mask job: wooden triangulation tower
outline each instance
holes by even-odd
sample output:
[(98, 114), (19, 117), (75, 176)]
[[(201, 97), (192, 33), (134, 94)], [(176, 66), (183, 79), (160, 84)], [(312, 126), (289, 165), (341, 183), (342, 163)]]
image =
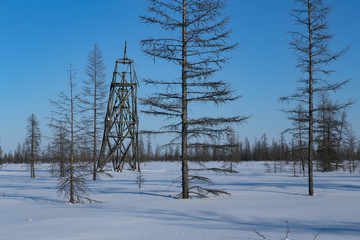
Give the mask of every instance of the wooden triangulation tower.
[(140, 171), (140, 167), (138, 155), (138, 129), (137, 100), (137, 90), (138, 82), (134, 67), (133, 61), (126, 56), (126, 41), (125, 43), (125, 49), (123, 58), (116, 60), (115, 67), (111, 84), (107, 110), (105, 121), (105, 125), (102, 144), (98, 164), (98, 169), (102, 169), (106, 163), (112, 160), (113, 166), (115, 171), (122, 171), (126, 163), (130, 169)]

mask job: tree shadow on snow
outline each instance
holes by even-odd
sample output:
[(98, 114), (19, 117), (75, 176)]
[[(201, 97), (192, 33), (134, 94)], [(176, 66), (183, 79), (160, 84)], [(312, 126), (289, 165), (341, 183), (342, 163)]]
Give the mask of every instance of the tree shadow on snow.
[[(155, 209), (150, 209), (145, 211), (139, 212), (145, 218), (156, 219), (166, 225), (173, 225), (177, 226), (182, 225), (187, 228), (221, 230), (229, 230), (251, 232), (255, 229), (261, 232), (273, 232), (284, 233), (286, 229), (286, 226), (283, 220), (267, 218), (268, 219), (253, 218), (249, 220), (249, 218), (244, 219), (240, 216), (229, 215), (224, 213), (209, 211), (198, 211), (186, 212), (173, 210)], [(323, 222), (299, 221), (289, 221), (291, 232), (295, 234), (305, 233), (312, 234), (320, 232), (322, 236), (327, 234), (343, 236), (347, 235), (356, 236), (360, 236), (360, 222), (337, 222), (333, 221)]]

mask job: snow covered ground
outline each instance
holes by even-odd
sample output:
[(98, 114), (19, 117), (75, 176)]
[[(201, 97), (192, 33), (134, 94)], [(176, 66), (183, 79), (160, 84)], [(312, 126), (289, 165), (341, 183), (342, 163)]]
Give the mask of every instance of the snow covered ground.
[(145, 180), (141, 190), (136, 183), (137, 172), (114, 173), (114, 178), (104, 177), (99, 181), (89, 183), (92, 192), (91, 197), (104, 203), (72, 205), (56, 195), (56, 179), (51, 178), (46, 165), (38, 166), (36, 180), (30, 179), (29, 171), (25, 165), (6, 165), (0, 171), (0, 239), (9, 240), (24, 240), (28, 239), (39, 240), (59, 239), (74, 240), (89, 240), (93, 239), (126, 240), (140, 239), (159, 240), (195, 239), (199, 240), (240, 239), (261, 239), (253, 230), (260, 231), (268, 240), (285, 239), (286, 225), (285, 220), (289, 222), (290, 227), (289, 240), (312, 240), (315, 234), (322, 231), (316, 240), (360, 240), (360, 174), (340, 171), (331, 173), (315, 173), (315, 197), (307, 197), (307, 177), (293, 177), (289, 165), (288, 172), (278, 173), (268, 173), (263, 162), (244, 162), (236, 166), (240, 173), (229, 175), (208, 174), (214, 181), (216, 187), (230, 192), (231, 196), (203, 199), (180, 200), (172, 198), (181, 190), (179, 185), (170, 186), (173, 179), (180, 175), (180, 163), (154, 162), (142, 166)]

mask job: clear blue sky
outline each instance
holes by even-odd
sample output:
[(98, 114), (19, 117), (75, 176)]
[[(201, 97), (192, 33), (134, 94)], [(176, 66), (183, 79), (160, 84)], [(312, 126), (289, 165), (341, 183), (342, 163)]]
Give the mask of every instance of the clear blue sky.
[[(107, 66), (107, 79), (110, 84), (115, 60), (123, 55), (124, 41), (128, 40), (128, 56), (134, 60), (138, 66), (137, 73), (140, 78), (148, 78), (173, 79), (179, 77), (180, 70), (171, 65), (160, 61), (155, 64), (140, 51), (139, 40), (155, 35), (159, 30), (140, 23), (139, 16), (144, 13), (147, 4), (146, 0), (23, 0), (0, 0), (0, 144), (5, 152), (15, 149), (17, 144), (23, 142), (26, 134), (26, 120), (32, 112), (37, 116), (44, 136), (49, 135), (46, 117), (50, 116), (51, 107), (48, 99), (55, 99), (57, 93), (68, 89), (67, 72), (68, 66), (71, 62), (78, 72), (78, 80), (85, 78), (84, 70), (89, 52), (95, 42), (100, 45)], [(249, 137), (251, 141), (265, 133), (271, 138), (278, 138), (280, 132), (291, 124), (279, 110), (286, 106), (278, 102), (279, 97), (287, 95), (295, 89), (297, 79), (301, 73), (295, 68), (296, 60), (288, 46), (289, 38), (287, 32), (294, 29), (293, 20), (288, 13), (294, 6), (293, 0), (228, 0), (227, 13), (232, 19), (230, 26), (233, 30), (231, 41), (242, 43), (232, 54), (232, 61), (216, 76), (231, 83), (233, 87), (244, 98), (221, 109), (222, 114), (238, 114), (253, 115), (246, 124), (236, 128), (241, 138)], [(351, 98), (356, 101), (349, 113), (349, 120), (352, 124), (357, 136), (360, 137), (360, 27), (360, 0), (324, 0), (334, 7), (329, 19), (330, 25), (330, 32), (336, 35), (331, 44), (332, 49), (337, 50), (352, 44), (350, 51), (332, 67), (338, 71), (332, 76), (340, 81), (352, 77), (352, 82), (336, 95), (338, 99)], [(141, 115), (141, 128), (153, 128), (160, 121)], [(151, 94), (151, 88), (142, 85), (139, 90), (139, 95)]]

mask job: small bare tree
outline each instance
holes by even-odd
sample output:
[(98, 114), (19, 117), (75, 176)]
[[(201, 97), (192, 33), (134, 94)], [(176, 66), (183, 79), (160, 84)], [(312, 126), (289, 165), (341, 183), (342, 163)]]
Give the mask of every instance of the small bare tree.
[(345, 155), (346, 155), (349, 162), (349, 172), (351, 173), (355, 172), (356, 166), (356, 139), (354, 135), (354, 132), (351, 126), (350, 126), (348, 130), (346, 132), (346, 138), (345, 136), (346, 142), (346, 149), (345, 147), (346, 152)]
[(67, 160), (68, 153), (70, 148), (68, 133), (68, 132), (65, 127), (63, 122), (60, 122), (56, 127), (52, 125), (53, 131), (53, 135), (50, 147), (51, 149), (51, 155), (53, 159), (55, 161), (54, 165), (58, 164), (59, 170), (59, 177), (65, 177), (65, 168)]
[(145, 181), (145, 177), (144, 179), (143, 174), (141, 171), (137, 173), (136, 182), (137, 184), (139, 189), (142, 189), (142, 186)]
[(3, 162), (3, 151), (1, 147), (1, 138), (0, 141), (0, 168), (2, 166)]
[(35, 178), (35, 159), (39, 156), (40, 150), (41, 138), (41, 134), (39, 126), (39, 122), (34, 114), (31, 114), (27, 120), (28, 124), (27, 127), (27, 131), (26, 144), (28, 147), (28, 151), (30, 155), (30, 164), (31, 178)]
[(300, 160), (301, 162), (301, 169), (303, 173), (304, 177), (305, 175), (305, 171), (306, 149), (306, 145), (307, 137), (308, 135), (306, 133), (308, 129), (306, 123), (308, 122), (307, 113), (302, 104), (298, 104), (295, 109), (288, 110), (284, 110), (282, 111), (288, 115), (288, 119), (292, 121), (292, 127), (289, 128), (285, 130), (285, 132), (289, 132), (292, 136), (294, 140), (294, 148), (292, 149), (294, 156), (294, 161)]
[[(239, 140), (235, 135), (235, 131), (233, 130), (230, 132), (232, 133), (228, 135), (227, 140), (229, 146), (227, 150), (228, 154), (226, 157), (227, 158), (223, 166), (223, 168), (227, 168), (230, 173), (237, 173), (236, 169), (235, 171), (233, 166), (241, 160), (241, 149)], [(202, 158), (207, 158), (204, 156), (202, 156)]]
[[(285, 240), (290, 240), (289, 237), (289, 235), (291, 231), (290, 232), (290, 227), (288, 222), (286, 219), (285, 223), (286, 221), (287, 226), (285, 234)], [(256, 236), (260, 236), (258, 237), (264, 240), (267, 240), (266, 236), (263, 234), (262, 234), (256, 230), (254, 229), (253, 231), (258, 235)], [(315, 234), (313, 234), (314, 236), (312, 240), (316, 240), (319, 235), (321, 234), (322, 230), (320, 230)]]
[(316, 134), (314, 139), (317, 144), (317, 158), (321, 167), (322, 171), (330, 171), (334, 170), (334, 163), (335, 165), (335, 169), (338, 170), (339, 164), (342, 160), (341, 152), (341, 146), (344, 141), (344, 134), (345, 130), (348, 126), (346, 119), (346, 108), (352, 103), (345, 104), (341, 104), (334, 102), (330, 100), (328, 95), (322, 93), (320, 102), (318, 108), (317, 106), (318, 111), (316, 113), (314, 132)]
[(75, 86), (74, 81), (76, 73), (70, 63), (68, 76), (69, 82), (69, 95), (62, 92), (58, 95), (58, 99), (55, 101), (51, 101), (55, 109), (52, 111), (53, 117), (51, 117), (49, 126), (56, 130), (60, 134), (58, 137), (67, 147), (66, 152), (65, 150), (66, 158), (64, 176), (60, 175), (58, 186), (58, 193), (62, 195), (66, 198), (69, 197), (69, 202), (73, 204), (76, 203), (81, 203), (84, 201), (93, 201), (87, 197), (89, 190), (87, 186), (86, 178), (87, 172), (80, 163), (76, 163), (76, 143), (81, 141), (80, 128), (78, 122), (77, 116), (79, 116), (79, 112), (78, 104), (79, 100), (74, 91)]

